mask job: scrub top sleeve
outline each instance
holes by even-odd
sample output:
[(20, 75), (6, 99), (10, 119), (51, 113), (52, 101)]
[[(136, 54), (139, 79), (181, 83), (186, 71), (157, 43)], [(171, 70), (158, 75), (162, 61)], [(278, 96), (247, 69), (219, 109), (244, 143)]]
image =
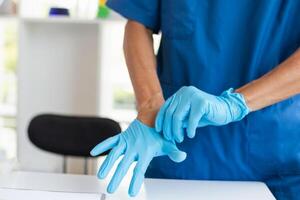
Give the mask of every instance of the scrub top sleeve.
[(150, 29), (155, 33), (158, 33), (160, 29), (160, 3), (159, 5), (160, 0), (108, 0), (106, 4), (107, 6), (121, 15), (126, 18), (130, 20), (136, 21), (142, 24), (146, 27)]

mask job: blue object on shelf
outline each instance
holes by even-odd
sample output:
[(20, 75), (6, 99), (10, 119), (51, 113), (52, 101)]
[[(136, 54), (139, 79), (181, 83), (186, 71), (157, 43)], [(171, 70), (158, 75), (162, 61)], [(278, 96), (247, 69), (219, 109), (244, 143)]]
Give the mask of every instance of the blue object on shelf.
[(49, 16), (70, 16), (69, 10), (65, 8), (53, 7), (51, 8), (50, 8), (49, 12)]

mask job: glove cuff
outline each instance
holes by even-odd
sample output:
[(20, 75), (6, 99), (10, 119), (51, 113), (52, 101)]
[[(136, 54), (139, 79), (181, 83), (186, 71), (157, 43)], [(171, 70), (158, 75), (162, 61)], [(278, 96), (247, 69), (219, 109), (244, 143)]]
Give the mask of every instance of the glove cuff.
[(234, 90), (235, 89), (231, 88), (222, 93), (221, 95), (225, 100), (228, 105), (229, 103), (230, 112), (231, 110), (232, 121), (238, 121), (242, 119), (251, 112), (250, 108), (248, 107), (244, 97), (242, 94), (234, 92)]

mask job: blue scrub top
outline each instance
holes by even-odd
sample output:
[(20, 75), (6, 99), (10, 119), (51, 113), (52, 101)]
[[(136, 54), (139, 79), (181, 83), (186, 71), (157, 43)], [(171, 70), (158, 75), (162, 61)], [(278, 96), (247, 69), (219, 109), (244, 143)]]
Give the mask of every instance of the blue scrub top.
[[(237, 88), (262, 76), (277, 66), (300, 47), (300, 0), (157, 0), (109, 0), (107, 5), (125, 17), (138, 22), (157, 33), (161, 31), (162, 39), (157, 57), (158, 68), (157, 72), (166, 98), (175, 93), (180, 87), (192, 85), (206, 92), (217, 95), (230, 87)], [(150, 165), (146, 174), (146, 177), (163, 178), (226, 180), (252, 180), (265, 181), (278, 199), (297, 199), (300, 192), (300, 97), (296, 96), (287, 100), (256, 112), (251, 113), (244, 120), (224, 126), (199, 128), (194, 139), (187, 139), (177, 146), (189, 154), (185, 162), (175, 164), (166, 157), (155, 158)]]

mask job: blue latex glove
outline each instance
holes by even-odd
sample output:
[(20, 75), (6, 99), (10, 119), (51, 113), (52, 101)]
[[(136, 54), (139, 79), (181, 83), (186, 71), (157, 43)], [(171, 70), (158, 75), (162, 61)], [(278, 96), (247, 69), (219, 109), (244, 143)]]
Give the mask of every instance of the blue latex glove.
[(182, 162), (186, 157), (186, 153), (179, 150), (174, 143), (171, 142), (164, 139), (162, 135), (155, 131), (155, 129), (147, 126), (138, 120), (134, 120), (130, 125), (127, 130), (98, 144), (91, 152), (91, 156), (96, 156), (110, 149), (112, 149), (100, 168), (97, 176), (101, 179), (105, 178), (119, 157), (124, 154), (124, 158), (120, 162), (107, 188), (108, 193), (113, 193), (118, 187), (121, 181), (126, 174), (129, 168), (134, 161), (137, 161), (133, 174), (128, 192), (130, 196), (135, 196), (139, 191), (143, 182), (146, 170), (150, 162), (154, 157), (167, 155), (172, 160), (175, 162)]
[(168, 140), (175, 141), (179, 143), (183, 141), (184, 137), (184, 128), (186, 128), (188, 138), (193, 138), (195, 135), (197, 127), (203, 127), (209, 125), (219, 126), (227, 124), (231, 122), (238, 121), (245, 117), (250, 111), (246, 104), (245, 100), (241, 94), (237, 93), (233, 93), (233, 89), (230, 89), (224, 92), (219, 96), (215, 96), (204, 92), (192, 86), (185, 86), (178, 90), (174, 95), (169, 98), (161, 108), (156, 118), (155, 126), (157, 132), (163, 132), (164, 137)]

